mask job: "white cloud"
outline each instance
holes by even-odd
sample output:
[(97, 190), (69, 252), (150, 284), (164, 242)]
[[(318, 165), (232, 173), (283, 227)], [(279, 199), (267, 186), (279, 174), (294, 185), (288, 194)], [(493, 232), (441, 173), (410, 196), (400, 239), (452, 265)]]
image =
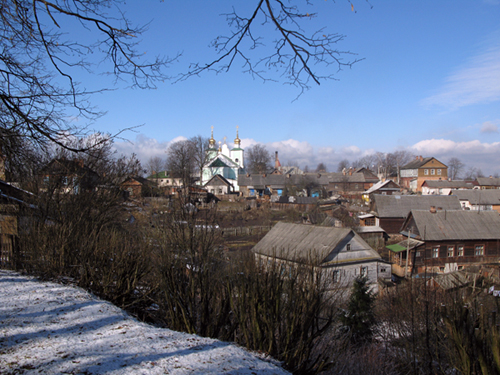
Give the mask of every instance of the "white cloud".
[(141, 134), (139, 134), (134, 141), (122, 141), (113, 143), (118, 155), (130, 155), (135, 153), (141, 162), (145, 163), (152, 157), (159, 157), (165, 159), (166, 157), (166, 150), (171, 143), (188, 139), (183, 136), (179, 136), (167, 142), (160, 142), (153, 138), (148, 138)]
[(449, 109), (454, 110), (464, 106), (480, 103), (486, 103), (500, 100), (500, 32), (497, 32), (491, 39), (490, 46), (484, 49), (483, 52), (474, 57), (463, 67), (454, 72), (447, 78), (444, 86), (440, 89), (438, 93), (423, 100), (422, 104), (428, 106), (436, 105)]
[(430, 139), (421, 141), (410, 147), (410, 150), (417, 154), (427, 157), (432, 156), (445, 163), (452, 157), (457, 157), (465, 164), (470, 167), (480, 168), (486, 174), (491, 174), (499, 172), (500, 158), (500, 142), (483, 143), (478, 140), (474, 140), (465, 142), (459, 142), (443, 139)]
[(485, 121), (481, 126), (481, 130), (480, 128), (481, 133), (497, 133), (499, 132), (498, 127), (499, 126), (494, 123), (489, 121)]

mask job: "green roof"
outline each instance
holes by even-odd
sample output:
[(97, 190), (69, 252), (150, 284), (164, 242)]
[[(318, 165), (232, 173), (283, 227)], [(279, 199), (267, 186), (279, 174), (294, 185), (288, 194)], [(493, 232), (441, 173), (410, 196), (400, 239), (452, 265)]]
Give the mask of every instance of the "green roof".
[(152, 175), (147, 177), (147, 179), (151, 179), (166, 178), (170, 178), (169, 173), (167, 171), (163, 171), (161, 172), (160, 172), (153, 174)]
[(210, 167), (228, 167), (228, 165), (226, 164), (221, 160), (217, 158), (217, 159), (214, 160), (210, 165)]
[(398, 244), (392, 244), (394, 245), (389, 245), (385, 247), (394, 252), (399, 252), (408, 250), (407, 249), (407, 248), (402, 246)]

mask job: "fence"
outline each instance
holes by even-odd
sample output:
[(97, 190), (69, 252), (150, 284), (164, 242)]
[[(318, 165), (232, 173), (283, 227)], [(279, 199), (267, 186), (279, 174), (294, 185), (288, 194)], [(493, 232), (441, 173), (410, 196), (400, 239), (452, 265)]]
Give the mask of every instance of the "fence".
[(249, 227), (244, 227), (224, 228), (223, 231), (223, 235), (224, 237), (233, 236), (248, 236), (267, 233), (273, 227), (271, 226), (247, 226)]

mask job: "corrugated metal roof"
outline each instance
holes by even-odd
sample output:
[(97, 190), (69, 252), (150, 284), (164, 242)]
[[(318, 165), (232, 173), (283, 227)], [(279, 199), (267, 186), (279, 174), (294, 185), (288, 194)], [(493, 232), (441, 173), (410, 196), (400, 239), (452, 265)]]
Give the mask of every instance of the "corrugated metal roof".
[(500, 186), (500, 178), (490, 177), (478, 177), (476, 180), (480, 186)]
[[(363, 260), (370, 260), (381, 259), (380, 255), (374, 250), (357, 234), (351, 228), (336, 228), (278, 222), (265, 237), (254, 246), (253, 251), (260, 254), (289, 260), (315, 264), (313, 265), (353, 262), (357, 262)], [(352, 243), (351, 251), (339, 251), (348, 242)]]
[(460, 188), (464, 188), (471, 189), (475, 186), (470, 181), (458, 180), (427, 180), (425, 181), (424, 181), (423, 185), (427, 186), (430, 188), (453, 188), (455, 189)]
[(473, 211), (463, 210), (443, 211), (432, 213), (427, 210), (426, 211), (412, 210), (411, 214), (420, 234), (421, 239), (425, 241), (456, 240), (479, 240), (500, 239), (500, 216), (498, 212), (494, 211)]
[(426, 158), (421, 159), (423, 160), (417, 159), (415, 159), (402, 167), (401, 166), (401, 170), (406, 169), (414, 169), (419, 168), (427, 163), (433, 159), (435, 158), (431, 157), (428, 157)]
[(431, 206), (445, 210), (460, 210), (461, 208), (460, 202), (457, 196), (423, 195), (373, 195), (377, 214), (381, 218), (405, 218), (412, 209), (429, 210)]

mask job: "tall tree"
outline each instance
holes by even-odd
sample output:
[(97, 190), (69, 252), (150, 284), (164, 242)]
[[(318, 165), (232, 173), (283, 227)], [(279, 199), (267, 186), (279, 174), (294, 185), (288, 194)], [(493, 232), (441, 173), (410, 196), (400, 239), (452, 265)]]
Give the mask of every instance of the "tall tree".
[(350, 164), (350, 163), (347, 159), (343, 159), (338, 163), (337, 172), (343, 172), (343, 171), (348, 169)]
[(327, 172), (327, 168), (325, 164), (321, 162), (317, 165), (316, 172), (320, 172), (325, 173)]
[(455, 157), (451, 157), (453, 158), (450, 158), (447, 165), (448, 165), (448, 176), (453, 180), (457, 179), (463, 170), (465, 166), (465, 164), (461, 162), (460, 158)]
[(157, 174), (163, 170), (165, 166), (165, 162), (161, 157), (157, 156), (151, 156), (148, 160), (146, 164), (146, 168), (149, 175)]
[(267, 149), (263, 145), (259, 144), (256, 144), (246, 149), (246, 157), (245, 155), (247, 169), (252, 173), (265, 173), (272, 168), (271, 165), (271, 155)]
[[(69, 137), (86, 134), (86, 128), (77, 124), (73, 118), (93, 120), (101, 114), (88, 103), (90, 92), (77, 84), (72, 75), (81, 72), (91, 73), (99, 62), (99, 73), (110, 73), (117, 77), (130, 79), (134, 86), (143, 88), (154, 87), (156, 82), (165, 78), (160, 69), (168, 63), (169, 59), (158, 59), (148, 62), (142, 53), (136, 49), (137, 37), (144, 29), (131, 27), (126, 19), (106, 17), (106, 9), (110, 4), (106, 0), (84, 1), (15, 0), (2, 2), (0, 9), (1, 24), (0, 54), (0, 74), (3, 83), (0, 89), (0, 144), (5, 154), (15, 153), (20, 145), (16, 139), (27, 139), (43, 148), (54, 142), (63, 147), (69, 147), (65, 141)], [(86, 36), (93, 32), (93, 41)]]
[(194, 151), (192, 142), (188, 140), (183, 140), (171, 144), (167, 150), (167, 160), (166, 164), (168, 172), (175, 177), (180, 177), (183, 182), (183, 186), (186, 187), (191, 184), (193, 174), (196, 170), (195, 158), (193, 157)]
[(209, 138), (198, 135), (191, 138), (189, 140), (192, 144), (193, 158), (196, 169), (196, 173), (199, 174), (200, 180), (202, 179), (203, 168), (208, 161)]

